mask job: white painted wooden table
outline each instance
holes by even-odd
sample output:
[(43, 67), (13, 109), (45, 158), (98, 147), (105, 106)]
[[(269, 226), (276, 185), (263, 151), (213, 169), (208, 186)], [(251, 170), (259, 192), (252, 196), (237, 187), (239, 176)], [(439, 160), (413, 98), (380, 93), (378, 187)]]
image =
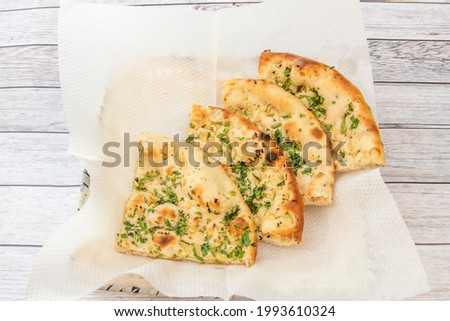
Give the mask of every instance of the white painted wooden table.
[[(450, 0), (435, 0), (431, 2), (406, 2), (389, 3), (366, 1), (361, 3), (372, 61), (380, 128), (387, 152), (388, 166), (381, 172), (396, 200), (418, 249), (427, 272), (432, 291), (414, 299), (450, 300)], [(79, 201), (82, 169), (74, 157), (67, 154), (68, 134), (63, 112), (58, 76), (57, 31), (58, 0), (0, 0), (0, 205), (1, 211), (0, 240), (0, 300), (14, 300), (23, 298), (33, 259), (46, 239), (62, 224), (75, 214)], [(156, 299), (148, 295), (140, 295), (112, 293), (99, 290), (86, 299)], [(144, 4), (153, 2), (141, 0), (106, 0), (97, 2)], [(173, 1), (158, 2), (195, 2), (186, 0)]]

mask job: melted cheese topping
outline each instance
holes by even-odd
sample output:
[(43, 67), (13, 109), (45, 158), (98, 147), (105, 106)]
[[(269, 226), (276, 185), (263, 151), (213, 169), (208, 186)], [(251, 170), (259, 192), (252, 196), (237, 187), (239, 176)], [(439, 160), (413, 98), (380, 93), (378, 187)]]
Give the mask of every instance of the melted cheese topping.
[(339, 172), (381, 166), (385, 165), (384, 150), (379, 131), (370, 109), (359, 90), (349, 81), (333, 68), (321, 63), (302, 57), (284, 53), (273, 53), (266, 51), (261, 54), (259, 69), (259, 77), (275, 83), (299, 99), (314, 115), (318, 119), (325, 130), (331, 133), (336, 168)]
[(303, 225), (303, 206), (300, 192), (294, 175), (283, 156), (279, 151), (274, 141), (243, 117), (230, 113), (223, 109), (215, 107), (205, 108), (194, 104), (190, 114), (190, 123), (188, 131), (188, 140), (198, 142), (205, 152), (209, 152), (227, 168), (227, 173), (236, 183), (246, 203), (252, 211), (259, 234), (261, 240), (281, 245), (300, 243)]
[(237, 187), (233, 184), (219, 164), (212, 161), (199, 149), (192, 146), (188, 149), (175, 147), (170, 138), (162, 138), (154, 136), (149, 136), (142, 140), (141, 165), (137, 170), (132, 193), (126, 207), (122, 228), (117, 238), (116, 249), (120, 252), (158, 258), (181, 260), (191, 260), (202, 263), (232, 263), (253, 265), (256, 255), (256, 233), (251, 213), (244, 202)]
[(260, 130), (270, 134), (277, 143), (292, 167), (299, 186), (303, 194), (303, 201), (305, 205), (325, 205), (331, 203), (334, 184), (334, 166), (331, 157), (330, 147), (327, 143), (327, 138), (318, 120), (303, 106), (299, 100), (286, 93), (283, 89), (269, 82), (262, 80), (233, 79), (226, 82), (224, 86), (224, 96), (223, 101), (225, 109), (236, 114), (242, 115), (255, 124)]

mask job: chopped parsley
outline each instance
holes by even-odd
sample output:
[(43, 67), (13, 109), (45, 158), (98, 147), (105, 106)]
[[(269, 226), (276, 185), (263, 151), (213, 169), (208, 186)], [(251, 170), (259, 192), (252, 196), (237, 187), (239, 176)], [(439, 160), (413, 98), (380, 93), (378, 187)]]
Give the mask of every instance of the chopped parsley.
[(191, 134), (186, 138), (186, 142), (188, 143), (192, 143), (195, 139), (198, 139), (198, 137), (194, 136), (196, 135)]
[(252, 195), (248, 198), (245, 201), (248, 206), (253, 214), (257, 213), (262, 205), (255, 204), (254, 201), (263, 199), (266, 195), (265, 190), (266, 192), (267, 188), (266, 184), (262, 184), (262, 185), (255, 187), (252, 192)]
[(291, 68), (287, 67), (286, 68), (284, 71), (284, 75), (287, 77), (290, 77), (291, 72)]
[(313, 96), (303, 95), (299, 95), (298, 98), (304, 98), (307, 100), (309, 107), (308, 109), (313, 113), (316, 118), (319, 118), (326, 115), (326, 110), (320, 106), (324, 103), (325, 99), (321, 96), (319, 94), (316, 88), (310, 88), (310, 89), (314, 95)]
[(235, 205), (230, 211), (226, 213), (224, 217), (223, 222), (226, 227), (228, 227), (232, 221), (236, 218), (240, 210), (240, 209), (239, 205)]
[(295, 175), (297, 176), (298, 172), (298, 170), (302, 168), (305, 163), (304, 159), (300, 156), (300, 154), (293, 151), (289, 151), (288, 154), (287, 160), (291, 166)]
[(321, 124), (326, 131), (330, 131), (332, 127), (332, 125), (330, 124), (324, 123), (326, 122), (321, 121)]
[(352, 122), (350, 126), (350, 129), (356, 129), (358, 127), (359, 123), (359, 119), (355, 117), (352, 115), (350, 115), (350, 119)]
[(354, 111), (352, 102), (351, 101), (348, 105), (348, 108), (344, 115), (342, 122), (341, 121), (340, 133), (344, 135), (347, 133), (347, 129), (346, 118), (349, 116), (351, 123), (349, 128), (350, 130), (355, 129), (358, 127), (360, 120), (353, 115), (350, 114)]
[(210, 249), (209, 243), (206, 242), (202, 244), (201, 247), (202, 253), (201, 253), (203, 257), (205, 257), (209, 251)]
[(193, 244), (193, 254), (196, 259), (200, 261), (204, 261), (204, 258), (200, 256), (197, 254), (195, 246)]
[(280, 130), (277, 129), (274, 134), (275, 139), (277, 144), (284, 153), (293, 170), (295, 175), (297, 175), (299, 169), (302, 168), (306, 161), (299, 155), (302, 150), (302, 145), (295, 141), (290, 140), (284, 137)]

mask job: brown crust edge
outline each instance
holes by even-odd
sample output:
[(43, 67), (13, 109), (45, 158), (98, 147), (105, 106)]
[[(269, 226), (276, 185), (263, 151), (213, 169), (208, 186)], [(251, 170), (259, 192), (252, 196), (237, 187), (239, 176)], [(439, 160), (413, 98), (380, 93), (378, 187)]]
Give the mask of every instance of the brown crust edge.
[(386, 161), (384, 149), (384, 145), (381, 139), (381, 135), (377, 124), (373, 116), (372, 110), (365, 100), (360, 90), (351, 82), (337, 70), (321, 62), (315, 60), (290, 53), (272, 52), (270, 50), (266, 50), (261, 53), (258, 68), (259, 75), (274, 58), (291, 61), (293, 65), (301, 73), (302, 70), (313, 69), (322, 69), (327, 68), (331, 70), (333, 76), (340, 85), (349, 95), (352, 101), (358, 101), (360, 108), (360, 116), (363, 119), (365, 127), (371, 131), (375, 146), (379, 146), (379, 154), (375, 157), (370, 157), (371, 163), (361, 167), (342, 167), (335, 161), (335, 169), (339, 172), (347, 172), (352, 170), (373, 168), (378, 167), (383, 167), (386, 165)]
[[(302, 236), (304, 223), (304, 212), (302, 196), (296, 178), (290, 165), (284, 156), (276, 145), (276, 144), (273, 140), (274, 146), (270, 149), (276, 151), (279, 156), (276, 162), (276, 166), (279, 167), (286, 165), (285, 169), (287, 170), (288, 180), (287, 178), (288, 190), (292, 193), (293, 197), (287, 205), (297, 219), (297, 222), (294, 227), (290, 228), (284, 229), (278, 233), (273, 233), (279, 236), (283, 240), (290, 244), (296, 243), (300, 244), (302, 240)], [(222, 108), (214, 106), (207, 106), (211, 110), (218, 110), (224, 115), (224, 119), (235, 117), (246, 126), (259, 134), (255, 141), (264, 142), (260, 137), (265, 132), (259, 130), (257, 126), (244, 117), (230, 112)], [(266, 238), (263, 238), (263, 241), (279, 245), (285, 245), (280, 242), (279, 244), (271, 241), (266, 241)], [(202, 106), (194, 104), (193, 107), (196, 106)]]

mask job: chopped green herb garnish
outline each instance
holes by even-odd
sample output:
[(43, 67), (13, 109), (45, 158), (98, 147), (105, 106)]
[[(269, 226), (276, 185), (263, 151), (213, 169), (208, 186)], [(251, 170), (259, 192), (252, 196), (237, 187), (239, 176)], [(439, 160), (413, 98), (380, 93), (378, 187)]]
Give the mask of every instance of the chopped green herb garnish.
[(204, 261), (204, 258), (202, 257), (197, 254), (195, 246), (193, 246), (193, 253), (194, 257), (200, 261)]
[(232, 221), (236, 218), (239, 213), (240, 209), (239, 205), (235, 205), (230, 211), (226, 213), (224, 217), (223, 222), (226, 227), (228, 227)]
[(272, 129), (276, 129), (282, 126), (282, 124), (281, 123), (277, 123), (271, 126)]
[(292, 68), (286, 67), (285, 71), (284, 69), (284, 74), (286, 77), (290, 77), (291, 69)]
[(351, 115), (351, 112), (353, 112), (353, 105), (351, 101), (348, 105), (348, 108), (344, 115), (343, 119), (341, 123), (341, 129), (340, 131), (342, 135), (346, 134), (347, 130), (346, 120), (347, 116), (350, 116), (351, 123), (349, 129), (354, 129), (358, 127), (360, 120), (353, 115)]
[(199, 138), (192, 134), (190, 135), (186, 138), (186, 142), (188, 143), (192, 143), (195, 139)]
[(326, 131), (330, 131), (332, 127), (332, 125), (330, 124), (324, 123), (326, 122), (321, 121), (321, 124)]
[(289, 151), (287, 160), (291, 166), (295, 175), (297, 176), (298, 172), (298, 170), (302, 168), (305, 163), (305, 162), (301, 156), (300, 155), (300, 154), (293, 151)]
[(204, 257), (205, 257), (210, 249), (209, 243), (204, 243), (201, 245), (202, 255)]
[(350, 119), (352, 122), (350, 126), (350, 129), (356, 129), (358, 127), (359, 123), (359, 119), (355, 117), (352, 115), (351, 114)]

